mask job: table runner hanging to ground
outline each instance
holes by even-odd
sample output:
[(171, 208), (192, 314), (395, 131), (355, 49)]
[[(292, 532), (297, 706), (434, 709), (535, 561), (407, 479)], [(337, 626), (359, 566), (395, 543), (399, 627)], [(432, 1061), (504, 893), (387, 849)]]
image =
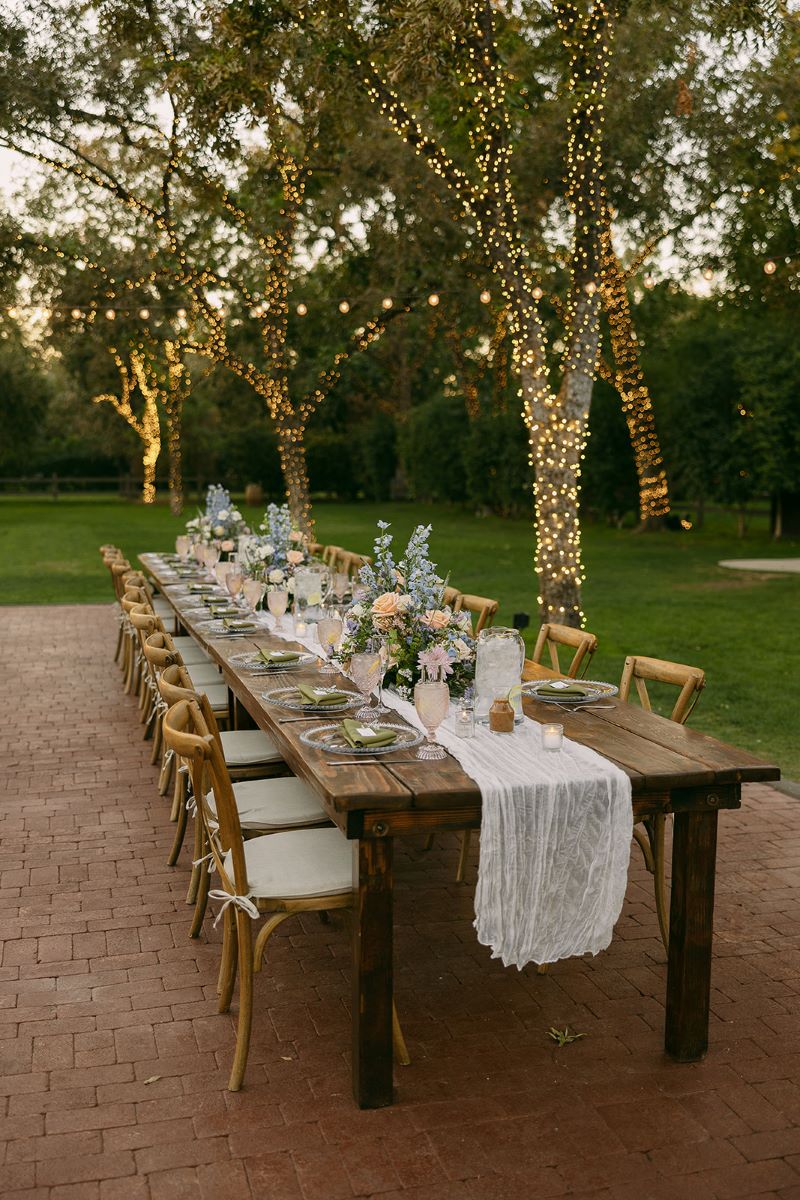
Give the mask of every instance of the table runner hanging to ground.
[[(511, 735), (495, 735), (479, 725), (474, 739), (461, 739), (452, 732), (452, 716), (439, 728), (438, 739), (479, 786), (482, 797), (479, 872), (475, 901), (477, 939), (507, 966), (550, 962), (587, 953), (596, 954), (608, 946), (625, 896), (633, 822), (630, 780), (625, 773), (597, 753), (564, 738), (562, 751), (544, 751), (540, 724), (527, 718)], [(423, 729), (412, 705), (385, 691), (384, 700), (416, 728)]]

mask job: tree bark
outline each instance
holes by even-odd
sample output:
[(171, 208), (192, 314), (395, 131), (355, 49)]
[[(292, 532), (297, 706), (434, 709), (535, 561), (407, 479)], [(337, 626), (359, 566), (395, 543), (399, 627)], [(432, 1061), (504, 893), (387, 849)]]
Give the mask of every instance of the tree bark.
[(180, 515), (183, 510), (184, 501), (182, 467), (182, 414), (183, 398), (166, 400), (165, 409), (167, 429), (168, 471), (169, 502), (172, 515)]
[(310, 490), (304, 441), (304, 431), (302, 427), (280, 426), (278, 432), (280, 461), (289, 508), (294, 528), (313, 538), (314, 524), (311, 513)]

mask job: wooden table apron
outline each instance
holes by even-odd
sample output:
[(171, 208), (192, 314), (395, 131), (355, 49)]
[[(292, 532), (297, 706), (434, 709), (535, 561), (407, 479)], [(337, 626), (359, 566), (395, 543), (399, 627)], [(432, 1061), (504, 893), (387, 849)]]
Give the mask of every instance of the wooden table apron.
[[(415, 762), (399, 751), (378, 763), (338, 767), (300, 742), (299, 731), (307, 726), (287, 712), (265, 704), (259, 695), (269, 680), (244, 676), (228, 658), (249, 645), (249, 640), (217, 640), (176, 609), (180, 621), (220, 666), (237, 708), (275, 739), (291, 769), (315, 788), (332, 820), (354, 844), (355, 918), (353, 924), (353, 1086), (356, 1102), (365, 1109), (392, 1104), (393, 838), (481, 826), (481, 796), (474, 782), (451, 757), (440, 763)], [(718, 811), (740, 807), (741, 782), (778, 780), (778, 768), (690, 729), (617, 701), (612, 709), (592, 712), (558, 712), (566, 736), (598, 751), (628, 774), (632, 784), (634, 820), (661, 813), (674, 813), (669, 947), (666, 994), (665, 1051), (679, 1061), (697, 1061), (707, 1050)], [(553, 719), (552, 707), (525, 698), (525, 713), (541, 722)], [(163, 591), (161, 571), (149, 554), (139, 559)], [(549, 675), (553, 672), (529, 665), (526, 676)], [(255, 634), (258, 644), (270, 644), (270, 634)]]

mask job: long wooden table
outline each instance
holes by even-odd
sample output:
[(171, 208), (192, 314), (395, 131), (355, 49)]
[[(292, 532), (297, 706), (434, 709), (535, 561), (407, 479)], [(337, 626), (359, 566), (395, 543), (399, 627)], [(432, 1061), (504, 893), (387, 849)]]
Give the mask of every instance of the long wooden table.
[[(299, 742), (299, 734), (307, 725), (294, 714), (261, 701), (266, 679), (246, 675), (229, 658), (253, 644), (264, 646), (279, 644), (265, 632), (246, 639), (215, 639), (179, 609), (168, 589), (172, 582), (150, 554), (139, 559), (176, 610), (180, 623), (205, 648), (219, 666), (237, 706), (277, 742), (289, 767), (315, 789), (331, 818), (354, 845), (354, 889), (357, 893), (353, 926), (353, 1089), (357, 1104), (368, 1109), (392, 1103), (393, 888), (392, 869), (394, 838), (481, 826), (481, 796), (474, 782), (452, 758), (433, 763), (413, 760), (401, 750), (381, 758), (381, 763), (334, 767), (329, 758)], [(627, 773), (632, 783), (634, 821), (661, 813), (674, 813), (669, 949), (666, 992), (665, 1049), (673, 1058), (685, 1062), (700, 1059), (707, 1050), (718, 812), (740, 807), (741, 782), (778, 780), (780, 769), (713, 738), (619, 701), (610, 710), (559, 712), (566, 736), (599, 752)], [(553, 719), (552, 707), (524, 698), (525, 712), (541, 722)], [(298, 679), (315, 677), (313, 672), (298, 672)], [(321, 720), (311, 714), (307, 726)]]

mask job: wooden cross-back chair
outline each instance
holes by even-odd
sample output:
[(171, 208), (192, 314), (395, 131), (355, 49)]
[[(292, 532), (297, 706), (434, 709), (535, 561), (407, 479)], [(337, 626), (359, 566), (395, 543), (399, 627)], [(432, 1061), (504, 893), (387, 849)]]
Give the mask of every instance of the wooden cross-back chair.
[[(695, 706), (706, 683), (705, 672), (700, 668), (642, 656), (628, 656), (625, 661), (619, 689), (620, 700), (630, 702), (631, 684), (635, 685), (636, 692), (643, 709), (653, 711), (646, 682), (654, 682), (678, 687), (680, 691), (671, 713), (670, 719), (681, 724), (685, 723)], [(641, 850), (648, 870), (653, 875), (656, 907), (660, 931), (665, 950), (669, 948), (669, 908), (666, 885), (665, 862), (665, 843), (666, 815), (659, 814), (645, 819), (634, 828), (634, 837)]]
[(474, 622), (473, 632), (476, 637), (483, 628), (490, 627), (493, 623), (500, 604), (497, 600), (471, 594), (461, 593), (455, 599), (454, 608), (455, 612), (467, 611), (477, 617), (477, 622)]
[(584, 675), (598, 646), (598, 638), (588, 631), (554, 623), (544, 623), (540, 628), (531, 661), (540, 665), (546, 649), (551, 661), (552, 668), (560, 674), (564, 673), (559, 658), (559, 645), (575, 651), (566, 673), (569, 678), (577, 678), (579, 674)]
[[(165, 708), (184, 700), (193, 700), (200, 705), (207, 725), (220, 744), (227, 769), (237, 785), (286, 777), (288, 769), (280, 751), (270, 736), (260, 730), (220, 730), (217, 717), (227, 715), (227, 705), (222, 711), (213, 709), (213, 688), (196, 689), (184, 667), (169, 650), (169, 636), (151, 650), (155, 661), (159, 656), (163, 664), (159, 678), (159, 692)], [(292, 776), (295, 787), (287, 798), (285, 786), (277, 797), (279, 813), (273, 803), (271, 814), (265, 806), (263, 794), (253, 797), (251, 788), (245, 796), (246, 807), (257, 814), (257, 831), (263, 832), (281, 818), (284, 828), (327, 820), (315, 797), (312, 804), (308, 803), (308, 789)], [(171, 817), (178, 825), (167, 865), (174, 865), (179, 855), (186, 831), (186, 774), (179, 769), (176, 774)], [(192, 936), (199, 934), (205, 908), (205, 894), (197, 905)], [(197, 902), (201, 872), (195, 867), (189, 893), (189, 902)], [(297, 805), (296, 822), (292, 822), (292, 813), (286, 810), (286, 798), (302, 802)], [(197, 826), (194, 860), (199, 860), (203, 852)], [(154, 642), (159, 635), (154, 635), (149, 641)]]
[[(247, 1064), (252, 1022), (254, 973), (262, 969), (265, 948), (272, 933), (283, 921), (298, 913), (353, 907), (352, 850), (337, 827), (292, 830), (244, 839), (232, 786), (219, 745), (196, 702), (184, 699), (169, 709), (164, 718), (165, 737), (172, 750), (189, 764), (198, 813), (220, 885), (211, 898), (222, 902), (224, 929), (218, 985), (220, 1013), (230, 1009), (238, 968), (239, 984), (239, 1008), (234, 1059), (228, 1085), (230, 1091), (241, 1089)], [(409, 1062), (395, 1014), (395, 1049), (401, 1061)], [(268, 913), (267, 919), (254, 939), (253, 921)], [(214, 808), (209, 805), (209, 788), (213, 792)]]
[(344, 553), (343, 548), (334, 544), (324, 545), (322, 552), (322, 561), (327, 565), (333, 569), (338, 555)]
[(462, 594), (458, 589), (447, 585), (443, 590), (441, 604), (455, 610), (456, 603)]
[(351, 578), (358, 576), (361, 567), (371, 563), (372, 560), (370, 556), (344, 550), (341, 550), (335, 560), (332, 569), (345, 573)]

